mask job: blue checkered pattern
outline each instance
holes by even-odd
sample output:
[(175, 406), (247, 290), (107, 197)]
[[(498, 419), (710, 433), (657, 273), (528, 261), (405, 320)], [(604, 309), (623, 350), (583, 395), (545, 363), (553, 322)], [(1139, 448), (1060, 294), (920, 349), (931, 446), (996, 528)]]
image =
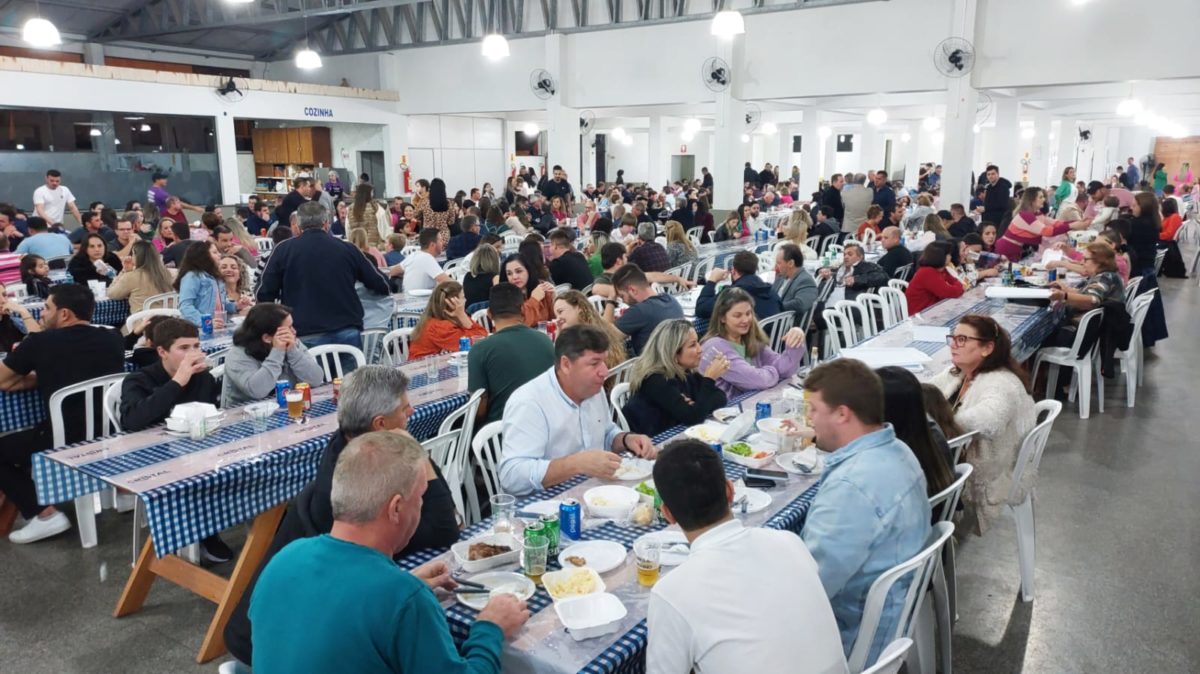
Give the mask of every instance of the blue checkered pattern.
[[(645, 672), (645, 651), (648, 639), (646, 621), (642, 620), (627, 632), (619, 636), (581, 670), (581, 674), (611, 674)], [(665, 522), (645, 527), (608, 522), (602, 525), (585, 529), (580, 537), (584, 540), (607, 540), (619, 542), (631, 550), (635, 540), (646, 533), (665, 528)], [(772, 528), (799, 532), (817, 489), (815, 483), (768, 520), (765, 525)], [(459, 645), (468, 637), (470, 628), (477, 616), (477, 611), (456, 602), (446, 609), (446, 617), (453, 637)], [(530, 503), (552, 498), (582, 483), (589, 478), (581, 475), (553, 487), (518, 501), (517, 510)], [(409, 570), (435, 559), (447, 552), (446, 548), (419, 551), (399, 561), (400, 566)], [(538, 588), (528, 603), (531, 614), (552, 606), (552, 601), (543, 588)], [(491, 530), (491, 519), (479, 523), (463, 531), (460, 540), (466, 540)], [(725, 467), (728, 478), (735, 481), (745, 475), (745, 467), (726, 460)], [(685, 426), (677, 426), (654, 437), (653, 441), (659, 445), (683, 432)], [(558, 569), (557, 559), (549, 559), (548, 570)], [(749, 398), (753, 394), (744, 394), (733, 399), (732, 404)]]
[(48, 418), (40, 395), (36, 389), (31, 390), (0, 392), (0, 433), (6, 433), (34, 426)]
[[(130, 314), (128, 300), (107, 299), (96, 303), (91, 323), (106, 325), (114, 327), (123, 327), (126, 320)], [(44, 303), (39, 303), (38, 305), (30, 307), (30, 313), (35, 319), (39, 320)]]
[[(315, 476), (322, 452), (330, 437), (325, 435), (250, 459), (230, 464), (141, 494), (157, 555), (161, 556), (234, 525), (244, 522), (297, 494)], [(64, 502), (108, 487), (102, 479), (220, 445), (254, 437), (253, 422), (246, 420), (224, 426), (201, 441), (180, 438), (89, 464), (77, 470), (52, 460), (55, 450), (34, 454), (33, 472), (40, 503), (47, 504)], [(419, 441), (432, 437), (446, 416), (466, 403), (468, 395), (462, 394), (416, 406), (409, 423), (409, 430)], [(321, 416), (336, 413), (332, 399), (313, 403), (312, 416)], [(290, 423), (285, 414), (277, 413), (269, 420), (268, 429), (282, 428)], [(36, 392), (31, 392), (39, 414), (42, 408)], [(15, 394), (0, 394), (0, 403), (5, 403)], [(0, 414), (7, 412), (6, 405), (1, 405)]]

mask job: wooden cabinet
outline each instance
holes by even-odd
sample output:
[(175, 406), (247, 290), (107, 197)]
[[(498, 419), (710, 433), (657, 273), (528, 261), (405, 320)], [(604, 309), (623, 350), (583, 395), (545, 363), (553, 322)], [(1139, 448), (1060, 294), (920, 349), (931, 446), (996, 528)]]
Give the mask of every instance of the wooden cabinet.
[(252, 136), (255, 161), (259, 163), (330, 166), (332, 157), (330, 138), (330, 130), (326, 127), (295, 127), (280, 129), (254, 129)]

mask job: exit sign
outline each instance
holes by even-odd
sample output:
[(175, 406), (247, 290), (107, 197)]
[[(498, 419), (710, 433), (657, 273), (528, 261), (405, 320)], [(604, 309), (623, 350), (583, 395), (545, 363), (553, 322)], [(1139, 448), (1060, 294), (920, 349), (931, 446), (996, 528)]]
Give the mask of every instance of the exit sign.
[(685, 145), (681, 145), (680, 148), (680, 154), (687, 154), (687, 146)]

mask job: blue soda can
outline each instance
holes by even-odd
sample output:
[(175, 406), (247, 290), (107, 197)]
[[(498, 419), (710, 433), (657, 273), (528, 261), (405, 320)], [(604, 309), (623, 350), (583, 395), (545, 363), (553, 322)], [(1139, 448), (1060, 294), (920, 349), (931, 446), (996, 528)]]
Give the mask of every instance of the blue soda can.
[(561, 536), (575, 540), (579, 540), (582, 532), (582, 518), (581, 505), (576, 499), (568, 498), (563, 501), (560, 505), (560, 513), (559, 517), (560, 531)]
[(471, 342), (470, 338), (464, 336), (459, 338), (459, 346), (460, 352), (468, 352), (471, 346)]
[(213, 316), (210, 314), (203, 314), (200, 318), (201, 323), (200, 326), (201, 333), (206, 336), (213, 336), (214, 328)]
[(722, 445), (719, 443), (712, 443), (711, 446), (714, 451), (718, 454), (718, 456), (723, 458), (723, 454)]
[(1057, 280), (1057, 269), (1050, 269), (1047, 273), (1048, 277), (1048, 281), (1052, 282)]
[(291, 381), (284, 379), (276, 381), (275, 390), (277, 402), (280, 407), (286, 407), (286, 396), (291, 388)]
[(771, 416), (771, 407), (770, 403), (763, 401), (756, 403), (756, 421), (772, 417)]

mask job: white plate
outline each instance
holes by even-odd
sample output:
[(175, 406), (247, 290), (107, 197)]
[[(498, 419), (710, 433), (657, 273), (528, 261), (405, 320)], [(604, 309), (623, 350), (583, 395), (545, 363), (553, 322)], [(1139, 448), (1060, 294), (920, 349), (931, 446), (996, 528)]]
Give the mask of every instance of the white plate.
[(530, 503), (518, 509), (522, 512), (535, 513), (541, 515), (558, 516), (562, 500), (544, 500)]
[(677, 547), (672, 550), (671, 546), (688, 545), (687, 539), (681, 531), (672, 530), (670, 531), (660, 531), (648, 533), (642, 536), (637, 540), (650, 540), (659, 542), (663, 547), (660, 556), (660, 561), (663, 566), (677, 566), (687, 560), (690, 554), (690, 550), (686, 551), (682, 548)]
[[(466, 579), (493, 589), (505, 586), (513, 586), (518, 597), (524, 601), (530, 599), (536, 590), (535, 584), (528, 578), (522, 574), (509, 572), (485, 572)], [(481, 610), (491, 599), (490, 594), (482, 593), (474, 594), (456, 594), (457, 601), (477, 610)]]
[(602, 574), (612, 570), (623, 564), (627, 557), (627, 551), (622, 544), (611, 541), (596, 540), (577, 543), (570, 546), (560, 552), (558, 558), (560, 565), (563, 569), (581, 568), (567, 561), (567, 557), (574, 556), (587, 560), (585, 566), (589, 567)]
[(406, 290), (404, 294), (414, 297), (427, 297), (432, 295), (432, 289), (414, 289), (412, 290)]
[(615, 474), (613, 479), (624, 481), (636, 481), (640, 482), (649, 478), (652, 474), (654, 461), (645, 459), (630, 457), (625, 457), (622, 461)]
[[(769, 506), (773, 500), (770, 494), (760, 489), (744, 487), (740, 487), (735, 490), (734, 499), (736, 501), (744, 495), (748, 496), (747, 507), (744, 514), (751, 514), (759, 512)], [(734, 514), (743, 514), (740, 505), (734, 510)]]
[(719, 442), (722, 434), (726, 430), (727, 426), (713, 422), (699, 425), (687, 428), (684, 433), (687, 437), (699, 440), (709, 445)]
[[(807, 475), (814, 476), (822, 474), (824, 464), (824, 459), (821, 452), (814, 446), (799, 452), (793, 452), (776, 455), (775, 462), (779, 467), (789, 473), (803, 476)], [(795, 466), (796, 459), (804, 465), (812, 468), (811, 472), (805, 473)]]

